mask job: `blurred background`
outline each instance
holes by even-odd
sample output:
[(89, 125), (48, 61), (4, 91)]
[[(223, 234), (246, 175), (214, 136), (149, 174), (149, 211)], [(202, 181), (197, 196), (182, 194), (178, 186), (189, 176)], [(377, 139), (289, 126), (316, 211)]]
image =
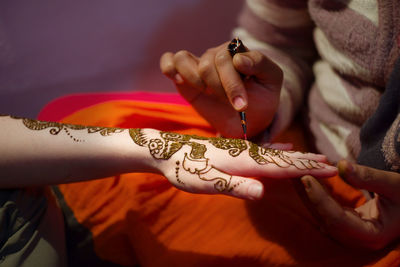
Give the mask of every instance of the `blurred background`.
[(230, 39), (232, 28), (236, 26), (237, 15), (243, 4), (242, 0), (149, 0), (145, 1), (131, 0), (34, 0), (1, 0), (0, 5), (0, 113), (35, 118), (42, 107), (51, 100), (67, 94), (94, 92), (156, 91), (173, 93), (175, 89), (171, 81), (164, 77), (159, 70), (159, 59), (162, 53), (168, 51), (188, 50), (198, 55), (207, 49)]

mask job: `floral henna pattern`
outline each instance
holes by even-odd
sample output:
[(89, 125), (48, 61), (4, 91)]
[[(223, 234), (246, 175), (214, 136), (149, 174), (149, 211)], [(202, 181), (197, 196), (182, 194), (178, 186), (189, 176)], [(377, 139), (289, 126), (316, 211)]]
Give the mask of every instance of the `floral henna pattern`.
[(235, 157), (239, 155), (248, 148), (247, 147), (246, 141), (245, 141), (241, 139), (218, 138), (209, 138), (209, 142), (216, 147), (220, 149), (228, 150), (228, 152), (231, 156)]
[[(182, 169), (192, 174), (197, 176), (200, 180), (214, 182), (214, 187), (218, 192), (231, 191), (233, 187), (230, 187), (232, 176), (225, 173), (219, 170), (209, 163), (209, 158), (204, 157), (207, 150), (205, 145), (192, 140), (210, 140), (208, 138), (192, 135), (184, 135), (166, 132), (160, 132), (160, 138), (146, 139), (145, 135), (141, 129), (130, 129), (129, 132), (132, 139), (137, 145), (144, 147), (148, 147), (150, 153), (154, 158), (159, 159), (168, 160), (185, 145), (191, 147), (190, 153), (185, 153), (182, 163)], [(175, 171), (177, 182), (180, 184), (185, 184), (179, 177), (179, 161), (176, 161)]]
[[(148, 148), (152, 156), (157, 159), (167, 160), (184, 146), (191, 147), (190, 154), (186, 153), (182, 161), (182, 169), (197, 176), (200, 180), (214, 182), (214, 187), (218, 192), (230, 191), (239, 186), (244, 181), (241, 181), (233, 185), (231, 184), (232, 176), (221, 171), (209, 163), (209, 159), (205, 155), (207, 149), (206, 145), (200, 143), (197, 141), (207, 141), (218, 149), (227, 150), (232, 157), (236, 157), (246, 150), (248, 150), (249, 156), (260, 165), (271, 164), (284, 168), (292, 166), (301, 170), (323, 168), (316, 161), (308, 159), (293, 159), (287, 154), (294, 153), (260, 147), (253, 143), (238, 139), (218, 138), (213, 137), (209, 138), (192, 135), (183, 135), (175, 133), (164, 132), (160, 132), (160, 137), (148, 140), (141, 129), (130, 129), (129, 132), (132, 139), (137, 145)], [(176, 177), (179, 184), (185, 184), (179, 178), (178, 171), (180, 166), (176, 166)]]
[[(21, 120), (25, 127), (31, 130), (39, 131), (49, 129), (49, 133), (52, 135), (56, 135), (60, 134), (63, 130), (73, 141), (78, 142), (83, 142), (86, 140), (76, 138), (71, 132), (71, 130), (84, 130), (86, 129), (88, 133), (99, 133), (103, 136), (108, 136), (114, 133), (119, 133), (124, 131), (126, 129), (116, 128), (103, 127), (93, 126), (87, 126), (68, 124), (64, 124), (56, 122), (49, 122), (23, 118), (12, 116), (10, 116), (11, 118)], [(4, 116), (6, 115), (1, 115)]]
[(183, 169), (192, 174), (196, 174), (200, 180), (214, 182), (214, 187), (217, 191), (221, 192), (226, 191), (231, 191), (234, 187), (230, 187), (232, 176), (223, 172), (219, 170), (209, 163), (209, 158), (194, 159), (190, 157), (186, 152), (184, 158), (182, 165)]
[[(214, 187), (218, 192), (230, 191), (242, 184), (244, 179), (232, 184), (232, 176), (220, 170), (208, 162), (210, 159), (205, 156), (207, 149), (206, 145), (200, 142), (207, 142), (216, 148), (226, 150), (230, 156), (235, 157), (239, 156), (242, 152), (248, 150), (249, 156), (257, 163), (261, 165), (272, 164), (283, 168), (294, 167), (301, 170), (323, 168), (318, 162), (306, 158), (300, 159), (292, 159), (289, 152), (267, 148), (260, 147), (253, 143), (239, 139), (220, 138), (214, 137), (210, 138), (193, 135), (185, 135), (167, 132), (159, 132), (159, 137), (149, 139), (142, 129), (129, 129), (129, 134), (135, 144), (143, 147), (147, 147), (153, 158), (157, 159), (168, 160), (177, 152), (185, 146), (191, 147), (190, 153), (185, 153), (184, 158), (180, 161), (176, 161), (175, 173), (177, 182), (182, 185), (186, 185), (179, 177), (180, 170), (183, 170), (197, 176), (200, 180), (214, 183)], [(108, 136), (115, 133), (120, 133), (126, 130), (120, 128), (98, 127), (64, 124), (56, 122), (48, 122), (16, 117), (10, 117), (21, 121), (29, 129), (37, 131), (48, 129), (51, 135), (57, 135), (64, 131), (74, 142), (84, 142), (85, 140), (75, 138), (70, 130), (85, 130), (89, 133), (98, 133), (103, 136)]]
[(293, 160), (288, 154), (296, 152), (292, 151), (285, 151), (268, 148), (260, 147), (253, 143), (250, 143), (249, 153), (250, 157), (254, 159), (257, 163), (263, 165), (271, 163), (283, 168), (287, 168), (288, 167), (293, 166), (301, 170), (306, 170), (322, 168), (322, 166), (317, 162), (313, 160), (307, 159), (297, 159)]
[(209, 138), (192, 135), (183, 135), (175, 133), (160, 132), (160, 138), (151, 139), (150, 141), (147, 141), (141, 129), (130, 129), (130, 134), (135, 143), (141, 146), (148, 146), (151, 154), (154, 157), (158, 159), (168, 159), (185, 145), (189, 145), (192, 149), (190, 153), (191, 158), (196, 159), (200, 159), (205, 158), (206, 146), (194, 141), (199, 140), (206, 140), (215, 147), (220, 149), (227, 150), (230, 155), (234, 157), (238, 156), (244, 151), (248, 149), (249, 156), (256, 162), (261, 165), (270, 164), (268, 163), (274, 164), (280, 167), (285, 168), (292, 166), (302, 170), (307, 169), (322, 168), (316, 161), (304, 158), (305, 159), (291, 159), (290, 154), (295, 152), (277, 150), (275, 149), (260, 147), (256, 144), (239, 139), (219, 138), (213, 137)]

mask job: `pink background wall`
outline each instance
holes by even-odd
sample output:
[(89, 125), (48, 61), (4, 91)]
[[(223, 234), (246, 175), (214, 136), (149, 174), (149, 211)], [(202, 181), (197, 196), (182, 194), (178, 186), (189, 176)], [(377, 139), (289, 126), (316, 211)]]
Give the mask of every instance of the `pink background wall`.
[(174, 91), (173, 84), (160, 73), (158, 65), (160, 55), (164, 52), (185, 49), (200, 55), (205, 49), (219, 44), (230, 39), (230, 31), (236, 24), (236, 18), (242, 4), (242, 0), (150, 0), (146, 1), (130, 0), (34, 0), (2, 0), (0, 4), (0, 113), (32, 117), (36, 116), (40, 109), (50, 100), (66, 94), (81, 92), (146, 90), (153, 91)]

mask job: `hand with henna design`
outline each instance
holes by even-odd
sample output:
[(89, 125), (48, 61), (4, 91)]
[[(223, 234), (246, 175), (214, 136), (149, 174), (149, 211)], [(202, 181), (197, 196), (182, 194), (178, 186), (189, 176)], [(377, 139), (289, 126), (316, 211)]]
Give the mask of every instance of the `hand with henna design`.
[(194, 193), (206, 193), (211, 194), (220, 193), (247, 199), (260, 199), (263, 194), (263, 188), (261, 182), (250, 177), (279, 178), (290, 178), (299, 177), (306, 173), (321, 177), (333, 176), (336, 172), (336, 168), (325, 164), (326, 158), (322, 155), (290, 151), (284, 151), (260, 147), (250, 142), (239, 139), (213, 138), (207, 138), (190, 135), (183, 135), (158, 131), (149, 129), (131, 129), (130, 134), (135, 143), (148, 149), (153, 158), (158, 159), (157, 167), (173, 185), (182, 190)]
[[(163, 54), (160, 60), (161, 72), (174, 81), (179, 92), (186, 100), (224, 136), (237, 138), (243, 135), (239, 119), (237, 111), (246, 111), (248, 123), (247, 136), (251, 137), (256, 135), (268, 127), (274, 116), (280, 102), (280, 94), (283, 77), (283, 72), (278, 66), (259, 51), (249, 51), (231, 56), (227, 49), (229, 41), (219, 46), (208, 49), (205, 53), (198, 57), (187, 51), (183, 50), (176, 53), (167, 52)], [(250, 77), (242, 81), (241, 75)]]
[(46, 122), (12, 117), (0, 116), (0, 137), (2, 156), (0, 160), (0, 188), (11, 188), (66, 183), (101, 178), (129, 172), (161, 172), (172, 184), (180, 189), (194, 193), (225, 194), (241, 198), (256, 199), (262, 197), (263, 192), (262, 183), (249, 177), (286, 178), (298, 177), (308, 174), (318, 177), (324, 177), (336, 175), (336, 168), (325, 164), (326, 156), (307, 153), (285, 151), (260, 147), (250, 142), (239, 139), (211, 138), (158, 131), (151, 129), (127, 129), (73, 125), (54, 122)]

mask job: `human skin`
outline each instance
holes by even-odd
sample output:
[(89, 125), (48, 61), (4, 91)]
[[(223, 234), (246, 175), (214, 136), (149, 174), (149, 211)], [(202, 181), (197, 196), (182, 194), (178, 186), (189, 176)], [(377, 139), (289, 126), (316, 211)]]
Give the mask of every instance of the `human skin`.
[(12, 188), (67, 183), (101, 178), (129, 172), (150, 172), (163, 174), (171, 184), (182, 190), (194, 193), (223, 194), (246, 199), (260, 199), (263, 194), (262, 182), (250, 177), (281, 179), (299, 177), (308, 174), (318, 177), (327, 177), (337, 174), (337, 169), (326, 164), (326, 157), (318, 154), (262, 148), (250, 142), (239, 139), (212, 138), (164, 132), (152, 129), (129, 129), (83, 126), (39, 121), (0, 115), (0, 145), (1, 149), (0, 166), (0, 188)]
[(224, 136), (237, 138), (242, 136), (242, 131), (239, 118), (237, 114), (238, 111), (246, 111), (248, 122), (247, 136), (252, 138), (268, 127), (272, 121), (280, 101), (280, 95), (283, 79), (283, 72), (277, 65), (260, 52), (256, 51), (245, 52), (231, 56), (227, 49), (228, 41), (216, 47), (208, 49), (205, 53), (198, 57), (186, 50), (182, 50), (175, 53), (169, 52), (164, 53), (160, 59), (161, 72), (174, 81), (180, 94), (215, 128)]
[(382, 249), (400, 236), (400, 174), (396, 172), (384, 171), (352, 163), (343, 160), (338, 163), (339, 174), (342, 178), (351, 185), (357, 188), (363, 189), (374, 193), (374, 197), (355, 209), (340, 206), (324, 189), (322, 185), (316, 179), (311, 176), (305, 176), (300, 179), (304, 185), (314, 213), (328, 233), (334, 238), (342, 243), (354, 248), (373, 250), (377, 250)]

